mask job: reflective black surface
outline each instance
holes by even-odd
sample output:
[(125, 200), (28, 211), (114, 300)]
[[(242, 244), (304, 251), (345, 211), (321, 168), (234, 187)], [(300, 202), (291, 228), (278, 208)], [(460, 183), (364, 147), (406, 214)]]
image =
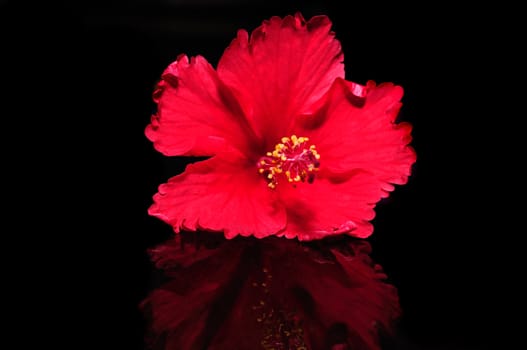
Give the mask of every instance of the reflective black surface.
[[(46, 94), (45, 113), (30, 115), (46, 134), (50, 168), (58, 169), (56, 177), (45, 167), (36, 167), (30, 174), (47, 173), (50, 179), (42, 185), (52, 198), (55, 192), (65, 193), (53, 214), (68, 233), (59, 239), (73, 257), (76, 249), (82, 250), (80, 283), (57, 298), (71, 305), (82, 304), (75, 316), (85, 320), (95, 315), (95, 321), (79, 323), (74, 337), (78, 342), (93, 341), (103, 349), (142, 349), (144, 322), (137, 306), (151, 288), (155, 278), (145, 250), (171, 236), (171, 227), (146, 214), (157, 186), (182, 169), (188, 160), (162, 157), (142, 134), (153, 110), (152, 89), (163, 69), (181, 53), (203, 55), (214, 65), (239, 28), (253, 29), (268, 17), (301, 11), (306, 18), (319, 14), (329, 15), (344, 51), (347, 78), (363, 84), (366, 80), (391, 81), (405, 88), (400, 120), (411, 122), (418, 159), (408, 185), (398, 187), (390, 198), (378, 204), (372, 238), (372, 257), (383, 266), (390, 280), (399, 290), (403, 315), (398, 340), (387, 349), (487, 349), (503, 327), (500, 308), (501, 294), (491, 291), (505, 279), (496, 257), (507, 243), (495, 241), (494, 236), (504, 234), (493, 220), (492, 169), (498, 165), (490, 159), (492, 144), (486, 135), (489, 125), (481, 106), (492, 93), (492, 86), (484, 95), (482, 72), (473, 68), (477, 59), (499, 49), (487, 40), (487, 23), (472, 12), (444, 3), (432, 6), (327, 2), (273, 1), (134, 1), (82, 2), (66, 5), (40, 5), (43, 10), (12, 2), (3, 7), (3, 23), (9, 51), (22, 55), (12, 67), (23, 70), (14, 90), (19, 91), (16, 107), (35, 108), (40, 91)], [(494, 83), (497, 77), (491, 69), (486, 75)], [(73, 260), (62, 259), (58, 266), (69, 266)], [(69, 324), (67, 317), (57, 327)], [(22, 33), (24, 28), (31, 28), (29, 34)]]

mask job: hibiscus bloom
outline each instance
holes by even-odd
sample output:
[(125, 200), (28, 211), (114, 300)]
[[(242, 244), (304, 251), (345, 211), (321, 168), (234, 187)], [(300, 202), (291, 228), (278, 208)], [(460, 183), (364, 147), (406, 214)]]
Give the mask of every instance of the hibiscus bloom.
[(362, 85), (345, 80), (343, 57), (340, 44), (331, 30), (331, 21), (325, 16), (316, 16), (307, 21), (299, 14), (283, 18), (272, 17), (251, 33), (241, 30), (225, 51), (216, 70), (201, 56), (189, 58), (183, 54), (165, 70), (154, 93), (158, 108), (145, 132), (157, 150), (168, 156), (199, 156), (208, 158), (188, 166), (184, 172), (160, 186), (148, 213), (172, 225), (176, 232), (205, 230), (223, 232), (228, 239), (240, 235), (261, 238), (273, 235), (302, 240), (320, 239), (329, 235), (344, 234), (362, 238), (369, 236), (373, 230), (371, 223), (376, 203), (398, 185), (406, 183), (416, 156), (409, 144), (411, 140), (411, 124), (395, 122), (403, 93), (402, 88), (390, 83), (376, 85), (373, 81)]

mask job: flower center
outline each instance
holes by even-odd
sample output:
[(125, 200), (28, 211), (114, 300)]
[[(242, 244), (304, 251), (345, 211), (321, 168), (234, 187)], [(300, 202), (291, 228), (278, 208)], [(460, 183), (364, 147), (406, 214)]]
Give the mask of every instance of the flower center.
[(318, 169), (320, 165), (320, 156), (316, 150), (315, 145), (308, 144), (309, 139), (306, 137), (299, 137), (293, 135), (290, 137), (283, 137), (272, 152), (267, 152), (266, 155), (260, 158), (257, 164), (258, 172), (266, 177), (269, 187), (274, 189), (281, 178), (291, 183), (304, 182), (312, 183), (315, 177), (315, 173)]

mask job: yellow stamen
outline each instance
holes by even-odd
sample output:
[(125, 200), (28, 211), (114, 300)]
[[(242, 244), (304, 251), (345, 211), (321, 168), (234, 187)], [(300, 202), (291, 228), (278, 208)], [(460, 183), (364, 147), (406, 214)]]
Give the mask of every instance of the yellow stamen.
[[(259, 174), (265, 175), (268, 182), (268, 188), (275, 189), (278, 182), (284, 180), (291, 183), (306, 182), (312, 183), (315, 176), (315, 172), (318, 171), (320, 156), (317, 151), (315, 145), (308, 145), (309, 137), (293, 135), (290, 137), (281, 137), (281, 143), (276, 144), (272, 152), (266, 152), (266, 156), (261, 158), (257, 164)], [(283, 173), (285, 176), (278, 176)]]

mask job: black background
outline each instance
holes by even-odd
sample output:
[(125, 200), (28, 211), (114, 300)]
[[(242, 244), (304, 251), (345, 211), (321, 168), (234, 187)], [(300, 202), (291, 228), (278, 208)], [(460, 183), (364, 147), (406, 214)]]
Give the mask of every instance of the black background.
[(137, 306), (152, 287), (152, 272), (145, 250), (173, 235), (169, 226), (146, 214), (158, 185), (184, 168), (185, 160), (167, 158), (156, 152), (143, 133), (154, 107), (151, 97), (152, 89), (164, 68), (181, 53), (204, 55), (214, 66), (240, 27), (251, 31), (272, 15), (284, 16), (300, 10), (306, 19), (319, 14), (328, 14), (344, 50), (347, 79), (362, 83), (368, 80), (395, 82), (406, 89), (400, 119), (414, 124), (413, 145), (419, 157), (408, 185), (398, 187), (390, 197), (378, 204), (374, 233), (369, 239), (373, 247), (373, 258), (382, 265), (399, 292), (404, 313), (395, 349), (490, 349), (504, 322), (500, 315), (501, 301), (494, 289), (502, 284), (503, 274), (496, 262), (503, 245), (497, 238), (489, 203), (491, 194), (479, 184), (492, 181), (491, 146), (485, 132), (497, 117), (487, 118), (493, 94), (489, 81), (496, 82), (497, 74), (482, 60), (500, 50), (488, 36), (495, 17), (480, 14), (481, 9), (463, 9), (452, 3), (417, 4), (411, 5), (332, 1), (250, 1), (117, 0), (102, 2), (78, 2), (66, 5), (48, 4), (27, 8), (23, 2), (12, 2), (3, 8), (2, 31), (8, 51), (20, 54), (2, 68), (17, 76), (11, 105), (18, 110), (32, 110), (25, 123), (32, 124), (37, 146), (24, 155), (32, 170), (21, 175), (43, 193), (36, 198), (45, 221), (52, 221), (57, 234), (48, 236), (63, 254), (51, 254), (61, 287), (50, 289), (56, 305), (65, 303), (66, 315), (52, 322), (54, 344), (67, 333), (74, 349), (93, 342), (96, 349), (143, 349), (144, 322)]

